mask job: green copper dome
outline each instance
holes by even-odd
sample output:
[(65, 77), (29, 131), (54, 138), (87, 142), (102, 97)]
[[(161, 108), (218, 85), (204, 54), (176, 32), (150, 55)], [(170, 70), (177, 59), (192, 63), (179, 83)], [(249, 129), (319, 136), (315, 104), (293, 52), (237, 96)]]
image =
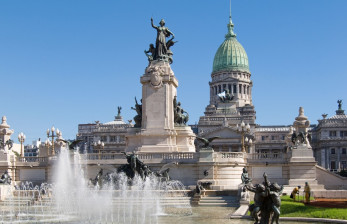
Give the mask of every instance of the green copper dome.
[(213, 65), (213, 69), (212, 73), (224, 70), (228, 70), (241, 71), (249, 72), (249, 68), (248, 59), (246, 52), (240, 43), (237, 41), (235, 33), (233, 31), (234, 24), (232, 22), (230, 16), (230, 21), (228, 25), (228, 32), (225, 36), (225, 41), (221, 44), (216, 53), (214, 59)]

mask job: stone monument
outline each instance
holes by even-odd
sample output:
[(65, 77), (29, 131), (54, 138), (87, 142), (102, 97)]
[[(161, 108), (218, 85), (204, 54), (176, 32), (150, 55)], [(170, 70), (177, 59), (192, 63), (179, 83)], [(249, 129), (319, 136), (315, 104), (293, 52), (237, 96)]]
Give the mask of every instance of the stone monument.
[(288, 147), (290, 156), (289, 161), (289, 185), (292, 186), (302, 185), (303, 183), (307, 182), (311, 185), (317, 185), (316, 174), (316, 162), (314, 158), (312, 148), (309, 141), (310, 137), (308, 130), (310, 125), (310, 121), (308, 119), (304, 114), (304, 110), (301, 106), (299, 109), (299, 116), (295, 118), (293, 125), (293, 129), (290, 130), (292, 135), (291, 142), (287, 141), (290, 146)]
[[(173, 44), (174, 34), (165, 26), (165, 21), (162, 19), (159, 26), (155, 26), (151, 18), (151, 25), (157, 32), (156, 45), (151, 44), (151, 49), (145, 52), (148, 58), (149, 64), (145, 70), (145, 74), (140, 79), (142, 86), (142, 100), (141, 111), (136, 109), (138, 118), (135, 127), (130, 129), (126, 136), (126, 140), (127, 144), (126, 151), (130, 152), (134, 151), (147, 152), (195, 152), (195, 148), (194, 144), (195, 136), (190, 127), (186, 125), (188, 118), (188, 113), (179, 107), (176, 100), (177, 96), (177, 92), (178, 82), (170, 66), (173, 54), (170, 48)], [(175, 115), (181, 115), (180, 122), (175, 122)], [(166, 42), (166, 37), (173, 37)], [(136, 101), (136, 106), (138, 109), (139, 105)], [(143, 119), (138, 119), (140, 115)]]

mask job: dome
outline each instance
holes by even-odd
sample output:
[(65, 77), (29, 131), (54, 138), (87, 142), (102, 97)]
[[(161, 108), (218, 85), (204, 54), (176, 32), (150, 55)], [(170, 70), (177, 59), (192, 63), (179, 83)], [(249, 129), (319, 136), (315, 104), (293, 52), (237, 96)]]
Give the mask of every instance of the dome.
[(230, 17), (230, 21), (228, 25), (228, 32), (225, 36), (226, 39), (224, 41), (220, 46), (217, 51), (215, 55), (213, 65), (213, 69), (212, 73), (224, 70), (240, 71), (249, 72), (249, 68), (248, 59), (246, 52), (240, 43), (237, 41), (236, 36), (233, 31), (234, 26)]

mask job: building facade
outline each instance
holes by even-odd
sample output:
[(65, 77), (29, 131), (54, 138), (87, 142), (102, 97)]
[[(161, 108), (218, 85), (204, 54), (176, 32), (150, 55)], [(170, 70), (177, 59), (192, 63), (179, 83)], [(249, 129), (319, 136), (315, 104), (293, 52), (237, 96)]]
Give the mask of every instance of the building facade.
[[(252, 99), (252, 91), (253, 83), (246, 51), (238, 41), (234, 32), (234, 25), (230, 17), (225, 38), (215, 54), (209, 87), (210, 94), (209, 103), (205, 108), (204, 115), (200, 117), (198, 124), (191, 126), (197, 136), (208, 139), (216, 136), (219, 137), (209, 144), (215, 152), (248, 152), (250, 165), (259, 158), (267, 158), (280, 162), (288, 157), (290, 152), (288, 147), (292, 140), (293, 129), (291, 125), (275, 125), (269, 126), (256, 124), (256, 111)], [(334, 116), (327, 118), (326, 114), (316, 125), (311, 125), (308, 129), (309, 135), (312, 136), (310, 140), (313, 152), (318, 165), (332, 171), (337, 171), (347, 168), (347, 117), (341, 107), (342, 101), (339, 101), (339, 108)], [(126, 134), (128, 129), (134, 126), (130, 123), (125, 123), (119, 111), (114, 121), (103, 123), (97, 122), (90, 124), (79, 124), (77, 138), (83, 142), (80, 146), (83, 151), (90, 153), (103, 152), (115, 153), (124, 152), (126, 148)], [(102, 150), (97, 142), (103, 142)]]
[[(115, 153), (124, 152), (126, 144), (125, 137), (126, 132), (127, 134), (127, 129), (133, 127), (133, 124), (129, 123), (125, 123), (119, 111), (118, 115), (116, 116), (114, 120), (106, 123), (101, 123), (97, 121), (91, 124), (78, 124), (78, 133), (76, 139), (82, 141), (79, 145), (80, 151), (90, 153), (95, 153), (100, 151), (102, 153)], [(103, 142), (103, 146), (97, 143)]]

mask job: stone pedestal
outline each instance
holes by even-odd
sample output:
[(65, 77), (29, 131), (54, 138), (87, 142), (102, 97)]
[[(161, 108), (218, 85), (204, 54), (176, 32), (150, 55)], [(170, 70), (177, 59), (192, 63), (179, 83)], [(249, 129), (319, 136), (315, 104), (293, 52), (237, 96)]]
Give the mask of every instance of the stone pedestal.
[(178, 151), (183, 152), (195, 152), (195, 144), (194, 146), (195, 135), (189, 126), (178, 126), (180, 127), (175, 127), (176, 133), (177, 133), (176, 140)]
[(306, 162), (315, 163), (315, 160), (313, 154), (312, 148), (306, 147), (308, 146), (304, 144), (302, 145), (298, 145), (297, 147), (293, 148), (292, 148), (290, 161), (291, 163), (298, 162), (303, 162), (308, 163)]
[(291, 153), (291, 157), (289, 161), (289, 179), (288, 184), (291, 186), (296, 186), (300, 185), (302, 186), (307, 182), (311, 185), (317, 185), (316, 174), (316, 162), (313, 156), (313, 152), (312, 149), (307, 147), (307, 145), (300, 145), (295, 148), (292, 149)]
[(145, 74), (141, 77), (142, 91), (142, 119), (141, 128), (130, 128), (126, 136), (127, 140), (127, 146), (126, 151), (153, 152), (195, 152), (194, 139), (195, 141), (195, 135), (189, 126), (183, 126), (175, 127), (174, 120), (174, 104), (173, 106), (174, 97), (178, 95), (176, 90), (178, 83), (170, 66), (169, 63), (162, 61), (152, 61), (145, 71)]

